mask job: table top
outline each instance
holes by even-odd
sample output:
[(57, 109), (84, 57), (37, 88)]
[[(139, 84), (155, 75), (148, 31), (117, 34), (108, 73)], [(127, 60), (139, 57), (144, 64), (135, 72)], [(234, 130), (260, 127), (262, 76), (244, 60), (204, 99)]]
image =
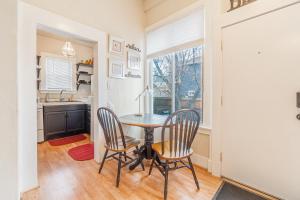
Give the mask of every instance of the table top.
[(134, 114), (130, 114), (132, 115), (127, 115), (119, 117), (120, 122), (124, 124), (132, 126), (136, 126), (146, 128), (155, 128), (162, 127), (164, 123), (168, 116), (164, 115), (150, 114), (143, 114), (142, 116), (138, 116)]

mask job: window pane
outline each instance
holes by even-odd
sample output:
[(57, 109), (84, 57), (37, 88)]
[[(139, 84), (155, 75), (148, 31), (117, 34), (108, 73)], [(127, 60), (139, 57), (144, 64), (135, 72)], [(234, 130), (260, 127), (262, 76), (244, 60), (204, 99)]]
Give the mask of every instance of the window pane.
[(152, 61), (152, 65), (153, 69), (152, 68), (153, 75), (152, 79), (153, 87), (152, 85), (153, 91), (153, 113), (158, 114), (170, 114), (172, 111), (172, 96), (173, 72), (172, 74), (173, 68), (173, 54), (169, 54), (161, 57), (154, 58)]
[(72, 63), (67, 59), (63, 59), (51, 57), (47, 57), (46, 60), (46, 89), (49, 90), (62, 90), (60, 89), (71, 91), (72, 89)]
[(175, 53), (175, 110), (187, 108), (191, 108), (197, 110), (202, 117), (202, 103), (203, 105), (202, 96), (202, 47), (196, 47), (176, 52)]
[(153, 103), (153, 113), (158, 114), (169, 114), (180, 109), (190, 108), (198, 111), (202, 119), (203, 98), (202, 100), (203, 87), (202, 82), (203, 50), (202, 46), (196, 47), (179, 51), (163, 56), (152, 59), (152, 63)]

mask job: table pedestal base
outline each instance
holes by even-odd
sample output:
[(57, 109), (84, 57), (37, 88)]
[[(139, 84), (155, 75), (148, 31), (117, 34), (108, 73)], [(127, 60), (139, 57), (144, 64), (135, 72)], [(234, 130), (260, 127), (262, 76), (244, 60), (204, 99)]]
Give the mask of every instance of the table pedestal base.
[(154, 140), (153, 131), (154, 133), (154, 128), (144, 128), (145, 132), (145, 144), (141, 146), (139, 150), (136, 153), (138, 154), (138, 158), (131, 164), (130, 163), (129, 169), (132, 170), (134, 169), (143, 162), (144, 159), (152, 159), (153, 152), (152, 149), (151, 145), (153, 144)]

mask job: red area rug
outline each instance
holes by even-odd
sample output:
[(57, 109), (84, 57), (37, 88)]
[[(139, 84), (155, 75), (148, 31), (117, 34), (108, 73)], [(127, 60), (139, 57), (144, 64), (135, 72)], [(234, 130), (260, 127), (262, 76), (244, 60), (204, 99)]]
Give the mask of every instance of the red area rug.
[(84, 140), (86, 139), (86, 136), (85, 136), (81, 134), (80, 135), (76, 135), (62, 138), (51, 140), (48, 141), (50, 145), (54, 146), (58, 146), (72, 143)]
[(75, 160), (79, 161), (90, 160), (94, 158), (94, 145), (92, 144), (86, 144), (79, 146), (73, 148), (69, 150), (68, 149), (68, 154)]

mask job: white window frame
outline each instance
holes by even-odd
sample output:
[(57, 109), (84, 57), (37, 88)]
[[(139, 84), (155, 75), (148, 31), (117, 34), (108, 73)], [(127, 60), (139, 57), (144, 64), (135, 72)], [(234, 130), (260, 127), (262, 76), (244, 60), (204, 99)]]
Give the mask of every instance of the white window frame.
[[(202, 74), (202, 78), (203, 86), (202, 91), (203, 91), (202, 95), (203, 99), (202, 98), (203, 104), (203, 108), (202, 112), (203, 120), (202, 124), (200, 125), (201, 129), (201, 133), (210, 134), (211, 124), (211, 71), (209, 65), (210, 64), (206, 62), (208, 53), (207, 54), (204, 40), (201, 39), (196, 41), (191, 42), (165, 50), (147, 56), (146, 66), (147, 64), (146, 77), (147, 77), (146, 84), (152, 87), (153, 82), (152, 81), (153, 74), (152, 69), (152, 63), (151, 61), (153, 58), (163, 56), (170, 53), (174, 53), (178, 51), (203, 45)], [(153, 96), (150, 95), (146, 100), (146, 111), (150, 113), (153, 113)], [(172, 109), (174, 110), (175, 103), (173, 102), (172, 103)], [(173, 68), (175, 67), (175, 63), (173, 61)], [(173, 94), (175, 89), (173, 85), (172, 91), (173, 89)], [(175, 101), (174, 97), (173, 99), (172, 97), (172, 101)], [(175, 73), (172, 74), (175, 75)]]
[(74, 94), (77, 92), (76, 87), (76, 60), (75, 58), (71, 58), (60, 55), (48, 53), (46, 52), (42, 52), (41, 55), (40, 65), (41, 69), (40, 74), (40, 87), (39, 92), (42, 93), (58, 93), (62, 90), (60, 89), (55, 89), (49, 90), (51, 89), (45, 89), (46, 79), (46, 70), (45, 68), (46, 58), (49, 57), (63, 59), (67, 59), (71, 62), (72, 68), (72, 90), (65, 90), (64, 93), (67, 93)]

